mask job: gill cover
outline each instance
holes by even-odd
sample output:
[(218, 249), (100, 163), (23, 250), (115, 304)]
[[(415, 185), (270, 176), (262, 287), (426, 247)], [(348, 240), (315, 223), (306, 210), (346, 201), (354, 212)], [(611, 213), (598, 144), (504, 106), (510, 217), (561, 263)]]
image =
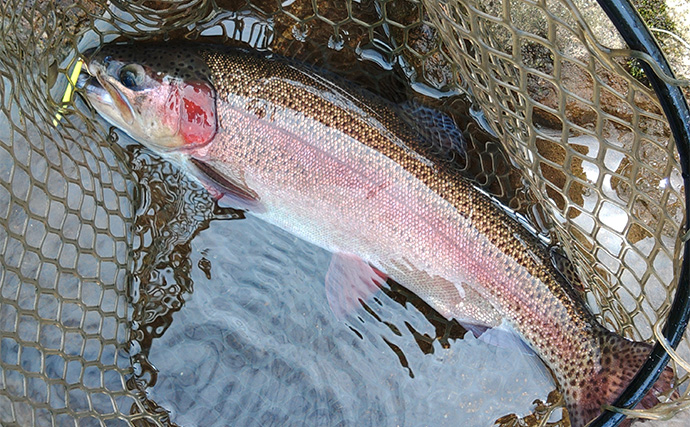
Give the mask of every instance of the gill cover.
[(217, 131), (216, 92), (211, 82), (209, 70), (198, 48), (184, 45), (173, 49), (154, 44), (137, 46), (117, 44), (102, 45), (97, 51), (86, 51), (88, 73), (97, 80), (89, 84), (102, 86), (102, 90), (86, 90), (86, 95), (96, 110), (113, 124), (122, 129), (138, 141), (153, 148), (166, 151), (200, 146), (212, 141)]

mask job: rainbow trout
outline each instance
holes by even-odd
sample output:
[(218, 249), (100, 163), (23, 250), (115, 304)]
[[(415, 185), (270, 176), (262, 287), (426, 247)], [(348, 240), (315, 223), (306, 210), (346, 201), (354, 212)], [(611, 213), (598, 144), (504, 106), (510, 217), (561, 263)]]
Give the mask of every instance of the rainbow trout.
[[(445, 317), (469, 324), (495, 327), (506, 321), (552, 370), (565, 399), (572, 425), (581, 427), (597, 416), (625, 388), (651, 351), (648, 344), (630, 341), (602, 327), (554, 267), (547, 249), (512, 216), (456, 172), (444, 156), (444, 142), (429, 141), (422, 131), (401, 118), (391, 104), (338, 78), (280, 57), (233, 48), (204, 45), (106, 45), (89, 54), (88, 77), (80, 79), (86, 98), (103, 117), (148, 147), (184, 163), (219, 198), (246, 209), (261, 218), (336, 254), (328, 276), (373, 282), (385, 274), (418, 295)], [(638, 408), (648, 408), (658, 403), (657, 395), (670, 390), (673, 374), (668, 368)]]

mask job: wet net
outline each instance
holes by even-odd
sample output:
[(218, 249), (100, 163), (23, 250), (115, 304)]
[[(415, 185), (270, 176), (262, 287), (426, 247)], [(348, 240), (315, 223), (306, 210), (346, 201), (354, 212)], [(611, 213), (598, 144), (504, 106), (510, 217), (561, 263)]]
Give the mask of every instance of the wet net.
[[(156, 382), (157, 371), (148, 361), (151, 341), (163, 335), (191, 289), (190, 241), (214, 219), (241, 219), (242, 213), (217, 207), (199, 185), (136, 146), (119, 145), (83, 102), (63, 98), (81, 51), (116, 38), (169, 40), (184, 39), (248, 44), (331, 69), (379, 93), (386, 92), (396, 103), (412, 95), (453, 115), (468, 141), (468, 156), (458, 160), (466, 174), (507, 206), (530, 218), (540, 231), (562, 247), (585, 284), (589, 305), (606, 326), (632, 339), (655, 341), (671, 304), (680, 268), (685, 216), (682, 175), (670, 128), (656, 98), (643, 79), (633, 78), (636, 54), (625, 50), (597, 5), (593, 1), (543, 0), (349, 1), (203, 1), (67, 2), (7, 0), (0, 3), (0, 321), (0, 424), (8, 425), (171, 425), (175, 420), (146, 393)], [(555, 397), (524, 419), (509, 416), (497, 421), (503, 425), (535, 425), (550, 418), (549, 405), (558, 405)], [(685, 390), (688, 377), (681, 359), (690, 360), (690, 343), (682, 341), (675, 366), (680, 390)], [(646, 416), (664, 417), (690, 402), (687, 392), (679, 400), (658, 406)], [(448, 340), (458, 326), (436, 319), (437, 340)], [(202, 271), (211, 267), (204, 257), (197, 264)]]

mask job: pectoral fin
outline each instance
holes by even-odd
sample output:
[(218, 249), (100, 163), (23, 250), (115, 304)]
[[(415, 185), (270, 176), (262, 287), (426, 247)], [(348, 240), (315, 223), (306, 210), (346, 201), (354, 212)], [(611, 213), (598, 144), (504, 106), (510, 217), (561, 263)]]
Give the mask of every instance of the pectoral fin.
[(330, 308), (338, 319), (342, 319), (361, 305), (360, 301), (365, 301), (379, 290), (386, 280), (387, 276), (367, 263), (356, 255), (337, 253), (333, 255), (326, 277), (326, 293)]
[(262, 212), (264, 209), (260, 201), (259, 195), (246, 185), (242, 179), (233, 176), (229, 173), (225, 173), (211, 163), (193, 157), (189, 160), (198, 173), (195, 174), (209, 192), (221, 205), (238, 209), (245, 209), (254, 212)]

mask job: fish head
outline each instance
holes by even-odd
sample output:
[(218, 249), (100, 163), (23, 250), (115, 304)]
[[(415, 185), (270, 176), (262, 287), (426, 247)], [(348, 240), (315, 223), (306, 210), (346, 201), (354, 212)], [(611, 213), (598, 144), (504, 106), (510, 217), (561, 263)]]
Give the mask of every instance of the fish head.
[(109, 44), (84, 52), (86, 69), (80, 78), (77, 85), (94, 109), (113, 125), (121, 129), (139, 142), (153, 149), (164, 152), (199, 147), (209, 143), (217, 133), (216, 93), (209, 77), (210, 73), (201, 52), (191, 46), (137, 45)]

